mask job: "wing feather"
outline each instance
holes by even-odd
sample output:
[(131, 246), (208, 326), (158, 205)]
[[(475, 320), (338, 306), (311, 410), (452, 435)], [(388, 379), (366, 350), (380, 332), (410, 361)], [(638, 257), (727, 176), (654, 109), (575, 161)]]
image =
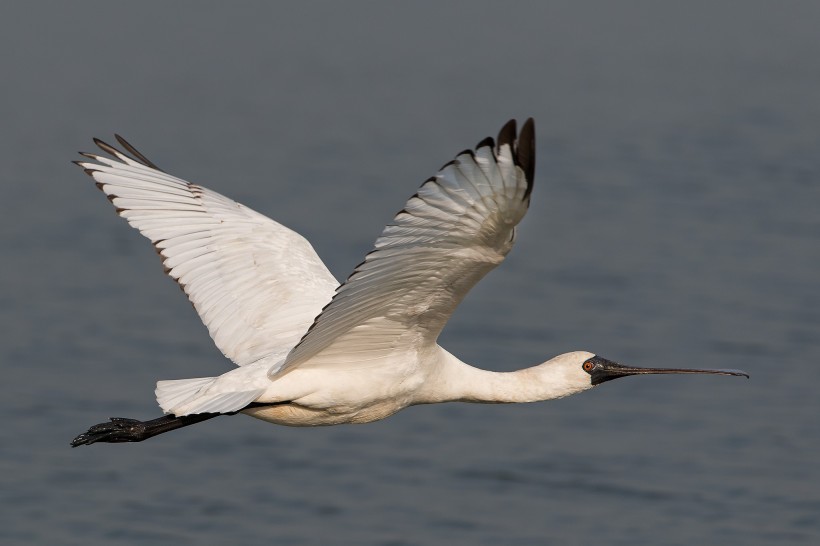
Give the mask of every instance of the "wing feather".
[(457, 305), (478, 281), (501, 262), (513, 246), (515, 227), (526, 213), (533, 182), (535, 152), (534, 122), (529, 118), (518, 135), (514, 119), (506, 124), (495, 141), (491, 138), (483, 140), (475, 150), (462, 152), (419, 188), (375, 242), (374, 248), (341, 286), (297, 346), (289, 353), (283, 367), (270, 370), (272, 374), (283, 374), (296, 368), (331, 366), (337, 364), (365, 366), (396, 350), (410, 350), (422, 343), (433, 344)]
[(95, 143), (110, 156), (82, 153), (89, 161), (75, 162), (90, 175), (116, 208), (118, 213), (152, 242), (160, 255), (166, 272), (180, 284), (202, 319), (219, 349), (239, 366), (265, 358), (280, 359), (296, 344), (331, 297), (338, 284), (304, 238), (276, 222), (220, 194), (165, 173), (118, 135), (116, 140), (131, 156), (96, 138)]

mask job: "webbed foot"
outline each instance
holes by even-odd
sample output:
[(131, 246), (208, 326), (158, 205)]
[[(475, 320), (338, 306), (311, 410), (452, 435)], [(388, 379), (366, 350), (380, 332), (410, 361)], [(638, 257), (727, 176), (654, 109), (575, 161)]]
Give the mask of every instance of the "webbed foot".
[(71, 447), (77, 447), (81, 445), (89, 445), (98, 442), (118, 443), (123, 442), (139, 442), (151, 436), (146, 435), (147, 428), (145, 423), (141, 421), (133, 419), (112, 417), (109, 422), (102, 423), (94, 425), (86, 432), (76, 437), (71, 443)]
[(98, 442), (116, 443), (129, 442), (139, 442), (160, 434), (197, 423), (219, 416), (219, 413), (202, 413), (182, 416), (167, 415), (148, 421), (142, 421), (126, 418), (111, 418), (109, 422), (94, 425), (86, 432), (76, 437), (71, 443), (72, 448), (82, 445), (88, 445)]

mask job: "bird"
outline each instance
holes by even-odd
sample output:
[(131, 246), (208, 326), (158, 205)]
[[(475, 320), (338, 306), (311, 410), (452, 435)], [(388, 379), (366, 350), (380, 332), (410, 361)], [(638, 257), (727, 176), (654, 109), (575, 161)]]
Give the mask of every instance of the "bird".
[(727, 369), (645, 368), (623, 365), (588, 351), (571, 351), (531, 367), (509, 372), (487, 371), (465, 363), (438, 344), (438, 336), (461, 300), (480, 279), (502, 262), (515, 243), (517, 226), (529, 208), (535, 173), (535, 124), (531, 117), (518, 129), (514, 118), (503, 125), (496, 138), (488, 137), (457, 155), (418, 188), (376, 240), (373, 248), (342, 284), (337, 282), (305, 238), (275, 221), (210, 189), (167, 174), (119, 135), (114, 135), (121, 149), (94, 138), (103, 155), (81, 152), (82, 160), (73, 161), (88, 174), (113, 205), (117, 213), (153, 243), (167, 274), (179, 284), (203, 321), (218, 349), (237, 366), (221, 376), (157, 381), (155, 395), (164, 415), (149, 421), (117, 417), (91, 427), (72, 441), (71, 446), (139, 441), (220, 416), (243, 414), (279, 425), (316, 426), (373, 422), (410, 406), (445, 402), (518, 403), (552, 400), (582, 392), (616, 378), (648, 374), (712, 374), (749, 377), (746, 371)]

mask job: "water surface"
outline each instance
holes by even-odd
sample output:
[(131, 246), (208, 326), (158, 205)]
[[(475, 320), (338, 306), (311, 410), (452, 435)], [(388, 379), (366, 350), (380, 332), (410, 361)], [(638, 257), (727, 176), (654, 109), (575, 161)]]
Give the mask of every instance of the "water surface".
[[(560, 544), (815, 544), (820, 542), (820, 404), (815, 376), (820, 354), (820, 154), (820, 10), (812, 3), (688, 3), (675, 7), (600, 4), (314, 5), (299, 8), (264, 4), (148, 3), (135, 7), (94, 3), (28, 3), (4, 7), (0, 23), (3, 62), (0, 225), (3, 393), (0, 453), (1, 538), (4, 544), (291, 544), (295, 545)], [(155, 380), (215, 375), (229, 368), (177, 287), (164, 277), (151, 246), (124, 223), (86, 177), (68, 162), (95, 137), (122, 133), (163, 169), (225, 193), (309, 237), (336, 277), (344, 278), (416, 187), (454, 154), (496, 131), (511, 116), (538, 120), (538, 168), (532, 204), (513, 254), (469, 295), (440, 340), (451, 352), (484, 368), (507, 370), (538, 363), (557, 353), (583, 348), (629, 364), (744, 368), (752, 380), (719, 377), (650, 377), (622, 380), (566, 400), (521, 406), (445, 405), (410, 409), (377, 424), (319, 429), (287, 429), (240, 417), (218, 419), (140, 444), (69, 449), (70, 438), (109, 416), (156, 417)]]

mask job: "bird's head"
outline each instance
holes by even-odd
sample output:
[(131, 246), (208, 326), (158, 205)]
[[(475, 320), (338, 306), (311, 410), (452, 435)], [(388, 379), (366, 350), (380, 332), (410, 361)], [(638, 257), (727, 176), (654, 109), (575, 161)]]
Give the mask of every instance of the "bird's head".
[(625, 366), (588, 352), (578, 351), (560, 355), (537, 367), (540, 374), (544, 374), (543, 382), (548, 382), (560, 388), (562, 392), (556, 392), (555, 397), (565, 396), (583, 391), (613, 379), (634, 375), (661, 374), (710, 374), (749, 377), (745, 371), (730, 369), (699, 369), (677, 368), (646, 368)]

